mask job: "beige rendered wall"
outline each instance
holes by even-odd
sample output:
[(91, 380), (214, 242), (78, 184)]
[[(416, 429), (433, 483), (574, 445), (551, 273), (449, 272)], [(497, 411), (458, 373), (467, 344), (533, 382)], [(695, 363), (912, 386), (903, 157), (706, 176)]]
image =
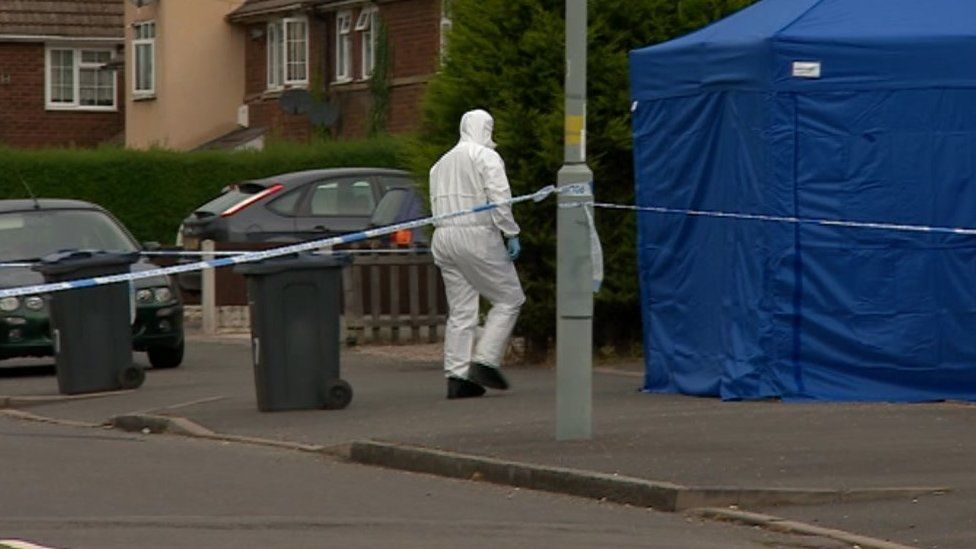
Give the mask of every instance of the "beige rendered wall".
[[(128, 88), (126, 92), (126, 146), (133, 148), (161, 147), (177, 150), (188, 150), (237, 128), (237, 111), (244, 98), (244, 28), (227, 23), (225, 16), (241, 4), (243, 0), (156, 0), (145, 6), (137, 7), (126, 1), (126, 64)], [(132, 22), (156, 20), (156, 74), (155, 95), (153, 99), (134, 99), (132, 92)]]

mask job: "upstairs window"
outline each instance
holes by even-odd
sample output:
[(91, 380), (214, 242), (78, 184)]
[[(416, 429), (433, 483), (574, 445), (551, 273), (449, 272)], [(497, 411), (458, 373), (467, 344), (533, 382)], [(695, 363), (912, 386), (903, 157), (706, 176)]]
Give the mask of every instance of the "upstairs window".
[(348, 11), (344, 11), (337, 14), (336, 23), (336, 59), (335, 63), (336, 77), (336, 82), (345, 82), (351, 80), (352, 76), (351, 72), (351, 41), (352, 19), (352, 13)]
[(146, 97), (155, 95), (155, 41), (156, 33), (155, 22), (136, 23), (133, 27), (134, 38), (132, 42), (133, 60), (133, 89), (135, 97)]
[(374, 7), (368, 7), (363, 9), (360, 13), (356, 23), (355, 30), (361, 33), (362, 58), (362, 75), (363, 79), (367, 79), (371, 77), (374, 71), (376, 62), (376, 45), (378, 29), (378, 10)]
[(452, 0), (443, 0), (442, 5), (442, 9), (440, 25), (440, 58), (442, 63), (446, 57), (448, 36), (451, 31), (453, 26), (452, 19)]
[(284, 19), (286, 52), (285, 59), (285, 84), (291, 84), (308, 83), (308, 27), (307, 20), (303, 18), (297, 19)]
[(280, 89), (286, 86), (306, 86), (308, 82), (308, 23), (306, 18), (302, 17), (286, 18), (269, 23), (267, 29), (267, 87), (271, 90)]
[(282, 62), (284, 51), (284, 35), (283, 26), (281, 21), (268, 23), (267, 30), (267, 88), (271, 90), (282, 88), (284, 83)]
[(52, 47), (47, 49), (46, 62), (46, 101), (48, 109), (116, 110), (116, 76), (114, 70), (105, 67), (112, 61), (113, 54), (111, 50), (79, 48)]

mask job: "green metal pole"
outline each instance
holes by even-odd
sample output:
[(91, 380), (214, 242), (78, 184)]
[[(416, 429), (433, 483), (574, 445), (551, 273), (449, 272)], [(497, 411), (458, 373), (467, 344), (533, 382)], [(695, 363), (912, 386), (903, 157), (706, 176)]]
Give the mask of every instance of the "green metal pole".
[[(593, 303), (592, 266), (590, 252), (590, 232), (583, 203), (592, 203), (593, 196), (567, 196), (559, 194), (557, 220), (557, 355), (556, 440), (590, 439), (592, 435), (592, 326)], [(592, 182), (592, 172), (586, 163), (586, 89), (587, 55), (587, 0), (566, 0), (566, 51), (564, 164), (557, 175), (558, 186)]]

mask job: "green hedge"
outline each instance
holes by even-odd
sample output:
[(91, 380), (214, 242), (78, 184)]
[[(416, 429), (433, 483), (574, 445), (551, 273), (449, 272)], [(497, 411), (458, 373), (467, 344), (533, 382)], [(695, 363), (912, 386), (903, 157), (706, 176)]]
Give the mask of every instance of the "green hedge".
[(161, 150), (139, 151), (110, 148), (87, 150), (72, 149), (22, 150), (0, 148), (0, 199), (25, 198), (29, 196), (23, 182), (27, 183), (38, 198), (69, 198), (94, 202), (113, 212), (141, 241), (173, 243), (180, 221), (197, 207), (217, 195), (224, 186), (239, 181), (306, 169), (358, 166), (401, 168), (401, 141), (394, 138), (380, 138), (364, 141), (324, 142), (307, 145), (272, 143), (263, 151), (227, 152), (223, 151), (178, 152)]

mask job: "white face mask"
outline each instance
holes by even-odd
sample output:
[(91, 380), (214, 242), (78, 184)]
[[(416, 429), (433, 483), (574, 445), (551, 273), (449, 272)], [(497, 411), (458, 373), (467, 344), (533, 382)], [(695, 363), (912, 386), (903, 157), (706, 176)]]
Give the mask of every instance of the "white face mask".
[(484, 129), (485, 137), (484, 141), (486, 146), (492, 149), (496, 149), (497, 145), (492, 139), (493, 131), (493, 124), (494, 123), (490, 122), (485, 125)]

